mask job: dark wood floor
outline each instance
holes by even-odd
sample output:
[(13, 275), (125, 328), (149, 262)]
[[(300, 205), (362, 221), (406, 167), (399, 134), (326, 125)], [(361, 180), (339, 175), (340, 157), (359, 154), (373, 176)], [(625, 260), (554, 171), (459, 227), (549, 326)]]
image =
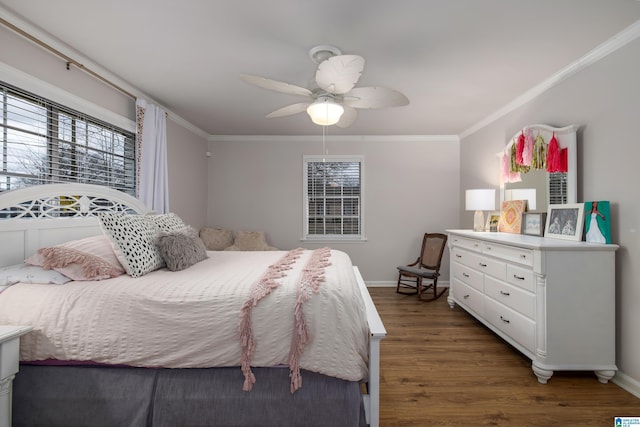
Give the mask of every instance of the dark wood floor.
[(419, 302), (415, 296), (398, 295), (393, 288), (371, 288), (370, 292), (387, 330), (388, 335), (381, 345), (381, 399), (380, 418), (382, 427), (407, 426), (555, 426), (614, 426), (614, 416), (640, 416), (640, 400), (611, 382), (601, 385), (592, 372), (556, 372), (546, 385), (539, 384), (531, 369), (531, 362), (460, 308), (450, 309), (445, 296), (434, 302)]

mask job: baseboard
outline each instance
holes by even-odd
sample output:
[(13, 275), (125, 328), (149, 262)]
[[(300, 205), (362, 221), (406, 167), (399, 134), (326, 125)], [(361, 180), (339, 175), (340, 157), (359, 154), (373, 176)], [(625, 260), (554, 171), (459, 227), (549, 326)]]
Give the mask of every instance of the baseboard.
[[(397, 286), (397, 282), (395, 281), (366, 281), (365, 283), (368, 288), (385, 287), (391, 287), (395, 288)], [(448, 288), (449, 286), (449, 282), (447, 281), (439, 281), (438, 283), (438, 287)]]
[(637, 397), (640, 398), (640, 382), (634, 379), (620, 371), (617, 371), (615, 375), (611, 381), (615, 384)]

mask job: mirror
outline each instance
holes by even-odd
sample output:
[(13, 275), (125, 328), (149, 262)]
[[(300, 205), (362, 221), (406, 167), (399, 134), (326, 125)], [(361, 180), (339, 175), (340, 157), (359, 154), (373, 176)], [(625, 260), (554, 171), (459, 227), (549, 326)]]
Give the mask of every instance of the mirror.
[[(540, 135), (547, 145), (555, 133), (560, 149), (567, 149), (567, 172), (554, 172), (550, 173), (543, 169), (536, 170), (532, 169), (525, 173), (520, 174), (521, 182), (503, 182), (501, 173), (500, 195), (501, 201), (510, 200), (526, 199), (530, 201), (529, 211), (546, 212), (549, 204), (577, 203), (577, 131), (579, 126), (575, 125), (559, 128), (538, 124), (524, 127), (525, 132), (530, 131), (533, 137)], [(516, 142), (523, 131), (518, 131), (507, 143), (507, 147)]]

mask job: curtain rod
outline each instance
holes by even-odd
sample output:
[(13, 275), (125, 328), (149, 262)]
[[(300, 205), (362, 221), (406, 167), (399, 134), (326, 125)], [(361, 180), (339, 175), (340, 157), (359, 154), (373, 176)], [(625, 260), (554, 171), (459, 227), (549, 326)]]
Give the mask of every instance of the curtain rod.
[(2, 18), (0, 18), (0, 22), (5, 26), (52, 53), (65, 60), (67, 69), (68, 71), (71, 65), (73, 65), (97, 79), (135, 100), (137, 97), (131, 93), (97, 73), (65, 54), (14, 25)]

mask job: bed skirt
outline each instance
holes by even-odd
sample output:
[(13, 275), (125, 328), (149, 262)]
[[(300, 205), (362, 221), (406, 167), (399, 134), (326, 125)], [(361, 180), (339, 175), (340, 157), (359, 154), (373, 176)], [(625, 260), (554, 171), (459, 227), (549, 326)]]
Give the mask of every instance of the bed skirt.
[(13, 426), (65, 426), (118, 426), (174, 427), (179, 426), (255, 426), (266, 427), (307, 426), (342, 426), (357, 427), (366, 426), (362, 395), (359, 383), (339, 379), (307, 371), (302, 371), (303, 387), (291, 395), (288, 368), (253, 368), (257, 380), (251, 392), (242, 392), (243, 374), (239, 368), (193, 369), (158, 369), (74, 366), (43, 366), (21, 365), (13, 385)]

